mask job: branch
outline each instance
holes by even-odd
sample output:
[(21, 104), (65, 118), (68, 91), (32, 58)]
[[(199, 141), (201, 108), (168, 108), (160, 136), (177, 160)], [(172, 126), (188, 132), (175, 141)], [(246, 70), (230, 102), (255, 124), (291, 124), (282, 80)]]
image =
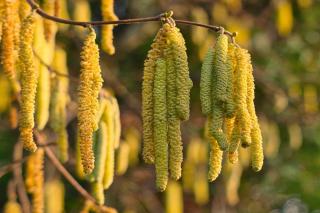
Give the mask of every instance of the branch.
[[(77, 26), (87, 27), (90, 25), (100, 26), (101, 25), (112, 25), (133, 24), (160, 21), (167, 18), (169, 13), (163, 13), (157, 16), (141, 18), (126, 19), (113, 21), (77, 21), (65, 19), (50, 15), (40, 8), (39, 5), (32, 0), (26, 0), (29, 4), (33, 10), (34, 10), (41, 16), (46, 19), (48, 19), (58, 23), (73, 25), (79, 25)], [(184, 20), (173, 20), (177, 23), (197, 26), (210, 29), (217, 32), (221, 30), (221, 27), (210, 25)], [(225, 30), (224, 33), (232, 38), (236, 36), (236, 34)]]
[(39, 145), (43, 145), (44, 146), (44, 150), (47, 156), (52, 163), (56, 168), (67, 180), (84, 198), (91, 201), (100, 208), (104, 210), (105, 211), (114, 213), (118, 211), (110, 207), (103, 206), (99, 206), (95, 198), (90, 195), (75, 179), (65, 168), (60, 162), (53, 152), (50, 147), (46, 146), (45, 147), (46, 143), (44, 142), (44, 138), (39, 132), (35, 131), (34, 132), (35, 136)]

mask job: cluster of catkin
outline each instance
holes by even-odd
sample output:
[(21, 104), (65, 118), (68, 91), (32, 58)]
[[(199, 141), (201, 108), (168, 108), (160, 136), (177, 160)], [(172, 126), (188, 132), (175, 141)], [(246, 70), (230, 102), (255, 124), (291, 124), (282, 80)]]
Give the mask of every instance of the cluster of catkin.
[(38, 148), (36, 152), (32, 153), (29, 157), (27, 161), (26, 176), (25, 182), (27, 190), (32, 196), (32, 212), (35, 213), (40, 213), (44, 212), (44, 158), (44, 151), (42, 148)]
[(251, 63), (251, 58), (247, 50), (241, 48), (232, 43), (228, 43), (228, 37), (222, 32), (218, 37), (214, 48), (208, 51), (201, 70), (200, 95), (202, 111), (208, 118), (208, 136), (210, 140), (211, 147), (209, 165), (209, 180), (212, 181), (216, 179), (220, 172), (221, 168), (222, 152), (227, 150), (230, 162), (236, 162), (238, 149), (240, 143), (243, 148), (250, 146), (251, 152), (252, 166), (255, 171), (261, 170), (263, 163), (263, 153), (261, 132), (255, 110), (254, 101), (254, 86), (253, 71)]
[(156, 172), (156, 184), (159, 190), (163, 191), (166, 187), (168, 179), (168, 170), (170, 171), (170, 175), (175, 181), (181, 177), (181, 165), (183, 156), (180, 126), (180, 122), (189, 119), (189, 95), (192, 84), (189, 73), (185, 43), (183, 37), (178, 28), (166, 22), (159, 31), (145, 61), (144, 66), (142, 101), (143, 133), (144, 140), (143, 155), (145, 162), (155, 164)]
[[(94, 168), (91, 174), (85, 177), (92, 183), (92, 189), (93, 195), (97, 200), (99, 204), (104, 204), (105, 199), (104, 196), (104, 190), (109, 188), (113, 181), (114, 176), (115, 164), (115, 149), (122, 146), (120, 142), (120, 137), (121, 131), (119, 109), (118, 103), (116, 99), (106, 90), (102, 90), (100, 94), (100, 101), (98, 113), (95, 121), (99, 127), (98, 131), (95, 132), (93, 136), (93, 147), (95, 159)], [(81, 157), (82, 160), (82, 154)]]
[[(107, 54), (112, 55), (115, 53), (115, 48), (113, 44), (113, 30), (114, 26), (112, 25), (103, 25), (101, 31), (101, 38), (102, 36), (101, 44), (102, 50), (106, 52)], [(116, 21), (119, 19), (118, 18), (114, 12), (114, 0), (102, 0), (101, 3), (101, 8), (102, 16), (104, 21)]]

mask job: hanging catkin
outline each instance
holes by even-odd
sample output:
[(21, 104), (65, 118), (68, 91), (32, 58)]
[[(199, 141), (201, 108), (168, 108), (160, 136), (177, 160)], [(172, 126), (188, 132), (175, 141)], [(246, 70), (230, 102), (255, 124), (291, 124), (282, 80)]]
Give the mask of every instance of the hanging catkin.
[(34, 107), (37, 84), (38, 73), (35, 68), (34, 61), (32, 46), (34, 26), (35, 20), (35, 14), (33, 13), (22, 22), (23, 27), (20, 33), (21, 40), (20, 45), (19, 59), (21, 68), (21, 100), (19, 120), (20, 137), (25, 149), (33, 152), (38, 148), (34, 142), (33, 138), (34, 116)]
[(78, 101), (79, 105), (78, 112), (78, 120), (80, 153), (84, 171), (86, 174), (90, 174), (94, 167), (94, 157), (92, 144), (92, 140), (93, 132), (98, 129), (96, 122), (96, 118), (99, 106), (98, 100), (97, 98), (99, 93), (102, 86), (102, 80), (100, 67), (99, 62), (99, 51), (98, 47), (95, 42), (96, 35), (94, 30), (90, 27), (90, 32), (85, 41), (81, 53), (81, 58), (80, 67), (81, 65), (80, 84), (78, 90)]
[(143, 158), (146, 163), (154, 163), (154, 154), (153, 131), (153, 89), (154, 77), (156, 62), (157, 58), (159, 58), (164, 47), (166, 41), (165, 36), (165, 31), (162, 27), (157, 34), (151, 47), (148, 53), (147, 58), (144, 63), (144, 67), (142, 89), (142, 108), (143, 130)]
[(254, 83), (253, 70), (251, 62), (251, 58), (250, 54), (246, 51), (243, 52), (246, 61), (247, 67), (247, 104), (248, 109), (251, 119), (251, 149), (252, 167), (254, 171), (260, 171), (263, 165), (263, 159), (264, 157), (263, 152), (262, 137), (261, 132), (256, 114), (254, 103)]
[(129, 162), (129, 158), (130, 148), (129, 144), (125, 141), (122, 141), (119, 146), (118, 153), (117, 152), (116, 170), (116, 174), (119, 175), (124, 175), (127, 170)]
[(2, 28), (2, 32), (1, 53), (1, 61), (3, 68), (4, 72), (10, 80), (16, 79), (15, 78), (15, 69), (14, 65), (15, 61), (14, 50), (15, 46), (14, 45), (14, 33), (15, 35), (14, 28), (15, 24), (14, 15), (14, 1), (6, 0), (2, 0), (2, 3), (4, 8), (2, 12), (3, 12), (3, 21), (1, 20), (2, 24), (3, 22)]
[(44, 163), (44, 150), (40, 147), (37, 151), (30, 156), (27, 162), (26, 184), (28, 192), (32, 194), (32, 212), (35, 213), (42, 213), (44, 210), (44, 169), (43, 171)]
[[(44, 34), (46, 41), (50, 42), (53, 38), (54, 40), (56, 30), (57, 28), (56, 23), (51, 20), (47, 19), (44, 19), (43, 23), (44, 27)], [(55, 1), (57, 0), (45, 0), (41, 3), (43, 4), (43, 9), (47, 14), (52, 15), (56, 15), (55, 12)]]
[(134, 166), (138, 164), (139, 162), (139, 156), (141, 144), (141, 134), (139, 130), (133, 127), (131, 127), (125, 132), (124, 137), (126, 142), (128, 143), (129, 147), (129, 166)]
[(160, 191), (164, 191), (166, 187), (168, 179), (168, 154), (167, 131), (167, 122), (166, 91), (166, 62), (162, 59), (158, 59), (156, 62), (156, 67), (154, 81), (153, 102), (154, 100), (154, 140), (155, 156), (156, 178), (156, 184)]
[(5, 205), (3, 211), (3, 213), (21, 213), (22, 211), (20, 204), (15, 201), (8, 201)]
[(63, 182), (58, 179), (53, 179), (55, 180), (51, 180), (45, 183), (45, 212), (48, 213), (63, 213), (64, 211), (64, 204), (65, 194), (65, 190)]
[(236, 111), (236, 116), (238, 117), (239, 121), (241, 137), (241, 142), (242, 146), (249, 146), (251, 143), (251, 137), (250, 135), (252, 122), (251, 121), (250, 115), (248, 111), (247, 98), (248, 91), (247, 80), (247, 71), (248, 73), (247, 65), (248, 67), (247, 51), (243, 49), (239, 48), (237, 48), (235, 53), (236, 55), (237, 64), (235, 74), (235, 79), (234, 90), (236, 91), (234, 94), (235, 105)]
[[(104, 50), (107, 54), (112, 55), (115, 53), (115, 48), (113, 44), (113, 30), (114, 26), (112, 25), (104, 25), (103, 24), (101, 34), (102, 32), (102, 39), (101, 44), (102, 50)], [(118, 20), (118, 18), (114, 12), (114, 0), (102, 0), (101, 3), (101, 8), (102, 16), (104, 21), (114, 21)]]
[(181, 186), (179, 183), (179, 182), (170, 181), (168, 185), (168, 189), (166, 190), (165, 199), (165, 203), (166, 213), (183, 213), (183, 194)]
[(120, 111), (118, 102), (116, 98), (112, 98), (112, 104), (114, 113), (113, 117), (114, 115), (114, 141), (115, 139), (114, 144), (115, 148), (118, 148), (119, 146), (121, 134), (121, 126), (120, 115)]
[[(61, 76), (57, 75), (52, 79), (51, 92), (50, 117), (50, 126), (58, 136), (57, 140), (59, 157), (62, 162), (68, 161), (68, 134), (66, 130), (67, 122), (67, 116), (66, 107), (69, 100), (68, 87), (69, 81), (68, 83), (68, 78)], [(53, 70), (59, 70), (60, 74), (67, 75), (68, 73), (66, 57), (66, 53), (61, 47), (57, 47), (55, 51), (54, 58), (52, 65)]]
[(207, 53), (203, 62), (203, 64), (201, 70), (200, 89), (200, 97), (202, 110), (203, 114), (208, 115), (212, 114), (212, 108), (211, 110), (212, 104), (211, 98), (212, 96), (212, 76), (213, 62), (214, 52), (212, 48), (210, 48)]
[(213, 121), (210, 119), (209, 118), (206, 124), (205, 130), (205, 134), (206, 138), (209, 142), (210, 144), (209, 166), (209, 170), (208, 177), (209, 181), (214, 181), (219, 175), (221, 171), (222, 163), (223, 151), (221, 151), (217, 142), (215, 138), (210, 135), (209, 130), (210, 126), (212, 125), (209, 123)]

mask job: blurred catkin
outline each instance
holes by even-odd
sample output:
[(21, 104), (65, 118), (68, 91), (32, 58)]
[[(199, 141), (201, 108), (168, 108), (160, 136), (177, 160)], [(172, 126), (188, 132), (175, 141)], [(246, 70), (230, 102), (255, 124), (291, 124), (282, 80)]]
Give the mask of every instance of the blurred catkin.
[(99, 107), (98, 99), (98, 95), (102, 86), (103, 80), (101, 76), (101, 72), (99, 62), (99, 51), (98, 47), (95, 42), (96, 35), (94, 30), (91, 27), (89, 34), (85, 40), (82, 49), (80, 56), (81, 58), (80, 67), (81, 65), (80, 74), (80, 82), (78, 90), (78, 102), (79, 106), (78, 111), (78, 120), (80, 153), (84, 171), (86, 174), (90, 174), (94, 167), (94, 163), (93, 144), (92, 140), (93, 132), (97, 130), (96, 118)]
[(177, 182), (173, 181), (169, 181), (165, 196), (166, 196), (165, 203), (165, 205), (166, 213), (183, 213), (183, 193), (181, 185)]
[(155, 156), (156, 178), (156, 185), (160, 191), (164, 191), (166, 187), (168, 179), (168, 154), (167, 131), (167, 118), (166, 95), (166, 62), (162, 59), (158, 59), (156, 62), (156, 68), (155, 72), (153, 93), (154, 109), (154, 142)]
[(122, 175), (126, 172), (128, 167), (129, 159), (130, 148), (127, 142), (126, 141), (122, 141), (120, 144), (117, 155), (116, 168), (116, 174), (118, 175)]
[[(114, 25), (103, 25), (101, 31), (102, 37), (101, 44), (102, 50), (106, 52), (107, 54), (112, 55), (115, 53), (115, 48), (113, 44), (113, 31)], [(102, 16), (104, 21), (114, 21), (118, 20), (118, 18), (114, 12), (114, 0), (102, 0), (101, 3), (101, 8)]]
[(36, 94), (38, 73), (36, 69), (35, 70), (34, 57), (32, 47), (33, 36), (34, 32), (35, 14), (33, 13), (27, 17), (23, 20), (22, 25), (25, 26), (21, 29), (20, 36), (21, 38), (19, 54), (19, 58), (21, 69), (21, 102), (19, 116), (19, 123), (20, 137), (25, 149), (34, 152), (37, 148), (37, 147), (33, 139), (34, 115), (35, 107), (35, 98)]
[(57, 179), (52, 180), (48, 181), (45, 184), (45, 212), (48, 213), (63, 213), (64, 211), (64, 204), (65, 194), (65, 190), (63, 182)]
[(8, 201), (4, 206), (3, 213), (21, 213), (22, 211), (20, 204), (15, 201)]

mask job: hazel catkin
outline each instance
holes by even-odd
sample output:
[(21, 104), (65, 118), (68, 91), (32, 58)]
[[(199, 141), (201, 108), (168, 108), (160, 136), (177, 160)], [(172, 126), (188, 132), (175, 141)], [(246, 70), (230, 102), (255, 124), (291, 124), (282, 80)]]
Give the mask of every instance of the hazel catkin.
[(200, 96), (202, 111), (202, 113), (209, 116), (212, 111), (211, 106), (212, 108), (211, 100), (212, 94), (211, 89), (212, 91), (212, 77), (213, 59), (213, 55), (214, 53), (212, 48), (210, 48), (206, 54), (205, 58), (203, 62), (201, 70), (200, 89)]
[(160, 191), (164, 191), (166, 187), (168, 179), (168, 154), (167, 131), (167, 118), (166, 95), (166, 65), (165, 60), (159, 58), (156, 62), (156, 68), (154, 80), (154, 90), (153, 94), (154, 108), (154, 138), (155, 156), (156, 178), (156, 185)]
[(3, 213), (21, 213), (22, 211), (20, 204), (15, 201), (8, 201), (4, 206)]
[(94, 157), (92, 144), (92, 140), (93, 132), (97, 129), (96, 118), (99, 106), (97, 98), (101, 88), (103, 80), (102, 80), (100, 67), (99, 62), (99, 51), (98, 47), (95, 42), (96, 35), (93, 29), (90, 27), (90, 32), (85, 41), (81, 53), (81, 58), (80, 67), (81, 65), (80, 84), (78, 90), (78, 101), (79, 105), (78, 112), (79, 143), (80, 147), (81, 159), (83, 166), (84, 171), (86, 174), (90, 174), (94, 167)]
[(157, 34), (152, 45), (151, 46), (151, 50), (149, 50), (147, 57), (144, 63), (143, 79), (142, 88), (142, 109), (143, 131), (143, 158), (146, 163), (154, 163), (154, 153), (153, 130), (153, 104), (154, 106), (153, 97), (153, 92), (154, 76), (157, 58), (159, 58), (164, 47), (165, 43), (165, 31), (162, 27)]
[(21, 28), (20, 36), (21, 38), (19, 54), (19, 59), (21, 66), (21, 102), (19, 116), (19, 123), (20, 137), (25, 149), (34, 152), (37, 148), (37, 147), (33, 139), (34, 115), (35, 107), (34, 108), (37, 83), (38, 74), (34, 64), (34, 59), (32, 47), (35, 19), (35, 14), (33, 13), (27, 17), (23, 20), (22, 25), (25, 27)]
[[(103, 25), (101, 31), (102, 40), (101, 42), (102, 50), (103, 50), (110, 55), (113, 55), (115, 52), (115, 48), (113, 44), (113, 30), (114, 26), (112, 25)], [(104, 21), (114, 21), (118, 20), (118, 18), (114, 12), (114, 0), (102, 0), (101, 3), (101, 8), (102, 16)]]

